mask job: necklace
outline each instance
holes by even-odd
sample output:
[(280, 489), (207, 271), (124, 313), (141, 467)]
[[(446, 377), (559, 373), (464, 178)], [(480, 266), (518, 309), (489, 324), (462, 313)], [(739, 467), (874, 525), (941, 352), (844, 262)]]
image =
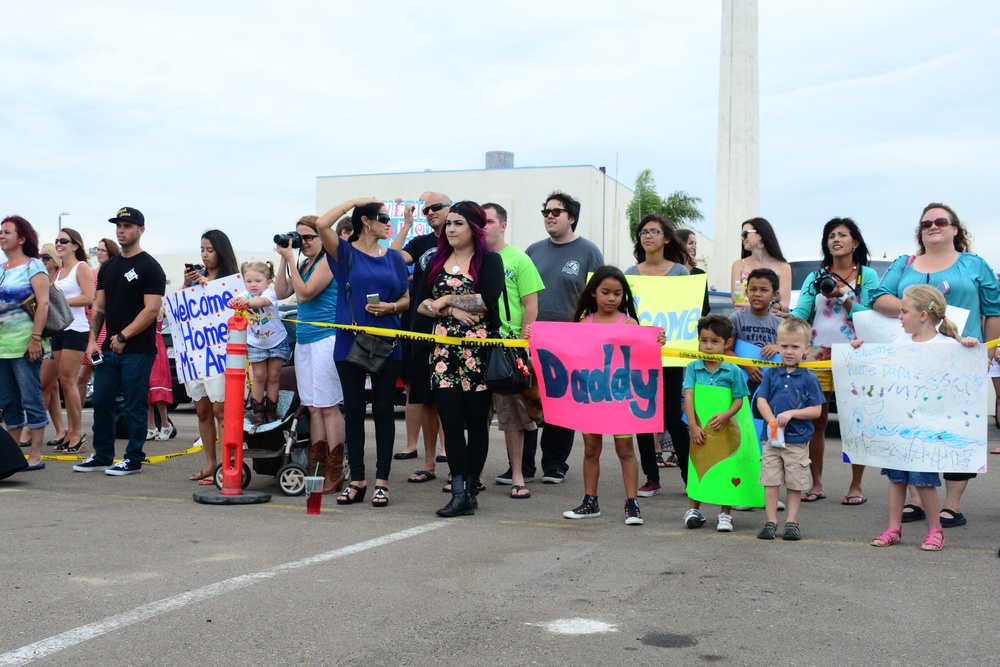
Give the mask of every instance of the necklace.
[(451, 273), (458, 274), (461, 270), (461, 266), (464, 262), (469, 260), (474, 255), (470, 255), (470, 256), (456, 263), (451, 269)]

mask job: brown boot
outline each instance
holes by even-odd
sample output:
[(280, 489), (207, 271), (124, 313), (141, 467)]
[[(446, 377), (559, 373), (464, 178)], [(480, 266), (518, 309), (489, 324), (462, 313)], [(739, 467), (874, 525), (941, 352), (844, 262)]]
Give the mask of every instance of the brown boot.
[(344, 446), (342, 443), (335, 446), (328, 454), (324, 488), (324, 493), (332, 493), (340, 491), (345, 479), (343, 461), (344, 463)]
[(277, 410), (277, 403), (266, 396), (263, 400), (263, 408), (265, 411), (265, 417), (266, 423), (270, 423), (278, 421)]
[(252, 426), (259, 426), (265, 423), (265, 402), (267, 401), (266, 397), (261, 402), (251, 398), (251, 402), (252, 416), (250, 422)]
[(307, 451), (307, 470), (306, 474), (309, 476), (318, 476), (325, 477), (327, 468), (328, 444), (324, 441), (317, 441), (319, 442), (311, 443)]

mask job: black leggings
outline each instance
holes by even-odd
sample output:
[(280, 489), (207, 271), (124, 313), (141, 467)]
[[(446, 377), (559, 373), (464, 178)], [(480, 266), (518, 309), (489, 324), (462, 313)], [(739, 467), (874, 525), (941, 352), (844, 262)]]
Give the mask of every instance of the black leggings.
[[(488, 411), (492, 401), (492, 391), (471, 392), (456, 388), (433, 388), (434, 401), (437, 406), (442, 426), (446, 453), (451, 474), (466, 477), (479, 476), (485, 464), (488, 455), (489, 435)], [(466, 431), (468, 431), (468, 441), (466, 441)]]
[[(365, 465), (364, 461), (366, 404), (365, 395), (365, 371), (352, 363), (338, 360), (336, 364), (344, 395), (345, 431), (351, 483), (365, 482)], [(401, 362), (397, 360), (388, 360), (380, 373), (371, 375), (372, 383), (372, 409), (375, 428), (376, 452), (376, 479), (389, 480), (395, 432), (394, 395), (396, 382)]]
[[(664, 429), (670, 434), (683, 481), (686, 485), (689, 453), (690, 449), (690, 437), (688, 427), (682, 420), (682, 405), (683, 367), (664, 367), (662, 371), (663, 385), (663, 409)], [(642, 471), (649, 480), (659, 483), (659, 470), (655, 457), (655, 435), (649, 433), (637, 434), (637, 441)]]

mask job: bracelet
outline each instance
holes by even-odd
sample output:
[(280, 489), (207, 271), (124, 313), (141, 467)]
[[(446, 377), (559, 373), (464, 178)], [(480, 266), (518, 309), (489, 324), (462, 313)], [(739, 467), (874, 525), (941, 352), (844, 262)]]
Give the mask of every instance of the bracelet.
[(393, 314), (396, 314), (397, 312), (397, 303), (395, 302), (392, 303), (393, 311), (392, 309)]
[(32, 332), (31, 337), (32, 339), (41, 340), (41, 334), (33, 333)]

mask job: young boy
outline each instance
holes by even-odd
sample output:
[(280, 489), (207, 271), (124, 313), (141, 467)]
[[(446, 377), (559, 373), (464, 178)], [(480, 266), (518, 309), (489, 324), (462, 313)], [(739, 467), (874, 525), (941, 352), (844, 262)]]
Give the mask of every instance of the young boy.
[[(771, 304), (779, 298), (779, 277), (773, 270), (765, 268), (754, 269), (748, 276), (746, 294), (749, 306), (734, 312), (730, 317), (734, 327), (736, 338), (762, 348), (760, 357), (767, 360), (778, 352), (775, 346), (777, 329), (783, 320), (770, 312)], [(755, 392), (761, 381), (761, 367), (747, 365), (741, 367), (749, 374), (748, 387), (751, 394)]]
[(784, 367), (768, 368), (764, 373), (756, 398), (757, 405), (765, 422), (776, 421), (778, 426), (784, 429), (784, 447), (774, 446), (769, 442), (764, 444), (761, 460), (761, 483), (765, 488), (766, 523), (756, 537), (772, 541), (776, 534), (778, 497), (781, 483), (786, 485), (788, 513), (782, 538), (786, 540), (800, 540), (801, 533), (797, 520), (802, 492), (810, 487), (808, 444), (814, 431), (812, 420), (819, 416), (825, 399), (818, 380), (814, 374), (798, 367), (809, 349), (811, 326), (801, 318), (789, 317), (777, 328), (777, 345)]
[[(688, 365), (684, 378), (684, 408), (690, 430), (692, 447), (704, 446), (706, 439), (705, 428), (720, 432), (741, 408), (749, 392), (742, 372), (738, 366), (727, 362), (697, 360)], [(720, 355), (730, 353), (734, 342), (734, 329), (732, 323), (722, 315), (709, 315), (700, 319), (698, 323), (699, 349), (702, 353)], [(696, 415), (694, 396), (697, 385), (725, 387), (731, 390), (733, 399), (729, 409), (712, 417), (703, 427)], [(705, 516), (700, 512), (701, 502), (690, 498), (690, 507), (684, 515), (684, 524), (689, 528), (696, 528), (705, 524)], [(721, 506), (717, 526), (718, 532), (733, 532), (731, 506)]]

